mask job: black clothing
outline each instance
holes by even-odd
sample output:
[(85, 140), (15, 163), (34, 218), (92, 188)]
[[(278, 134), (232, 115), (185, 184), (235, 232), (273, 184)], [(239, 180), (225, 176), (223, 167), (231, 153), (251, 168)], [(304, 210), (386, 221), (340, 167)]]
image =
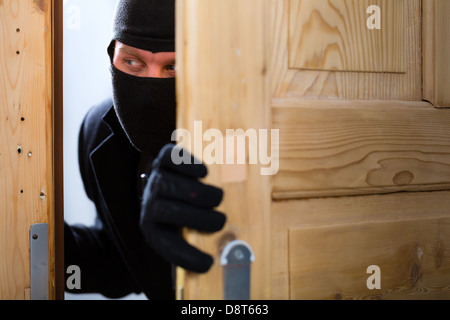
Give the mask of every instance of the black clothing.
[(153, 52), (175, 52), (175, 0), (119, 0), (115, 11), (113, 25), (113, 34), (112, 39), (117, 40), (126, 45)]
[(110, 56), (114, 107), (120, 123), (133, 146), (141, 152), (150, 153), (155, 156), (167, 142), (167, 137), (171, 137), (172, 133), (176, 128), (176, 99), (175, 78), (166, 79), (137, 77), (118, 70), (113, 64), (115, 42), (119, 41), (126, 45), (155, 53), (160, 52), (175, 52), (175, 0), (119, 0), (114, 14), (112, 40), (107, 52)]
[(113, 91), (113, 99), (115, 111), (121, 125), (130, 141), (135, 148), (142, 152), (149, 153), (155, 157), (162, 148), (169, 142), (173, 132), (176, 128), (176, 97), (175, 78), (153, 78), (139, 77), (128, 74), (119, 70), (113, 65), (111, 65), (111, 71)]
[(83, 226), (70, 226), (65, 224), (64, 234), (65, 248), (65, 267), (76, 264), (81, 269), (81, 290), (74, 290), (73, 293), (99, 293), (111, 298), (122, 297), (131, 293), (139, 293), (144, 292), (149, 299), (174, 299), (172, 272), (171, 264), (158, 255), (146, 242), (139, 228), (140, 205), (138, 179), (141, 173), (138, 169), (141, 155), (130, 143), (117, 118), (112, 101), (108, 100), (90, 110), (86, 116), (80, 130), (79, 141), (79, 161), (81, 174), (87, 195), (95, 204), (97, 211), (96, 225), (90, 228)]
[[(216, 232), (222, 229), (226, 221), (226, 216), (214, 210), (221, 202), (223, 198), (223, 189), (202, 183), (198, 180), (207, 176), (207, 167), (203, 164), (194, 164), (198, 161), (188, 151), (171, 144), (167, 144), (161, 150), (152, 164), (152, 171), (145, 186), (143, 193), (140, 224), (141, 230), (147, 242), (162, 256), (176, 265), (184, 269), (198, 273), (206, 273), (211, 267), (214, 260), (210, 255), (195, 248), (184, 240), (180, 231), (180, 227), (185, 227), (203, 232)], [(180, 155), (182, 153), (191, 159), (189, 163), (176, 164), (178, 159), (174, 161), (174, 154)]]

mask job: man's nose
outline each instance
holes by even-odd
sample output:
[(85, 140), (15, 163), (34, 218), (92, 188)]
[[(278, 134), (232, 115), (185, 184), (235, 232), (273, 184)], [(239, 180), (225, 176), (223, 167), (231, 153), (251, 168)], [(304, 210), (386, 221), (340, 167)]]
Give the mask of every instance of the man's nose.
[(155, 78), (161, 78), (163, 77), (163, 73), (162, 70), (160, 66), (156, 64), (150, 64), (152, 65), (148, 65), (148, 67), (146, 77)]

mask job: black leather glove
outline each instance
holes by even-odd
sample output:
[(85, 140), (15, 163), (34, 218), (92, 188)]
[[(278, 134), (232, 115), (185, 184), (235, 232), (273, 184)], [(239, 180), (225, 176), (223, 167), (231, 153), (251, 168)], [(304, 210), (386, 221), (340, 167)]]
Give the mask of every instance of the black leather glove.
[(187, 270), (199, 273), (207, 272), (213, 263), (213, 258), (209, 255), (196, 249), (185, 241), (180, 234), (180, 227), (186, 227), (205, 232), (215, 232), (222, 229), (226, 221), (225, 215), (214, 210), (222, 201), (223, 193), (221, 189), (201, 183), (198, 179), (206, 177), (208, 169), (202, 164), (194, 164), (194, 158), (189, 154), (192, 164), (185, 164), (175, 165), (172, 161), (171, 155), (174, 148), (176, 152), (188, 152), (170, 144), (163, 148), (153, 163), (152, 172), (144, 188), (140, 219), (140, 228), (148, 244), (167, 260)]

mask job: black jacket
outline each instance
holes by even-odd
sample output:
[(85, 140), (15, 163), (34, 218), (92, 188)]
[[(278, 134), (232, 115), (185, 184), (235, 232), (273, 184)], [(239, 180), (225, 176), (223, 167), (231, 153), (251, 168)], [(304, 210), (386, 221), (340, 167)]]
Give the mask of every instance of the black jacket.
[(86, 116), (81, 127), (79, 137), (79, 162), (82, 179), (88, 196), (95, 204), (97, 212), (96, 226), (90, 228), (78, 225), (70, 226), (65, 224), (64, 234), (65, 248), (65, 267), (76, 264), (81, 269), (81, 290), (72, 290), (73, 293), (99, 293), (111, 298), (122, 297), (131, 293), (139, 293), (144, 292), (149, 299), (174, 299), (174, 295), (171, 265), (152, 250), (146, 243), (139, 229), (140, 202), (138, 192), (138, 167), (140, 154), (129, 142), (119, 122), (114, 110), (112, 101), (108, 100), (90, 110)]

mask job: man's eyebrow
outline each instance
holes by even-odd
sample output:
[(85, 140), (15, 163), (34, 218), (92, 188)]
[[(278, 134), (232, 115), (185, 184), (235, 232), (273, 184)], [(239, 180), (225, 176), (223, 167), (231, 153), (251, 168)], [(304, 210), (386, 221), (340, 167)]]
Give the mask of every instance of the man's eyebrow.
[(121, 52), (126, 53), (139, 57), (141, 56), (138, 50), (128, 47), (125, 47), (121, 46), (123, 47), (119, 47), (117, 50)]

